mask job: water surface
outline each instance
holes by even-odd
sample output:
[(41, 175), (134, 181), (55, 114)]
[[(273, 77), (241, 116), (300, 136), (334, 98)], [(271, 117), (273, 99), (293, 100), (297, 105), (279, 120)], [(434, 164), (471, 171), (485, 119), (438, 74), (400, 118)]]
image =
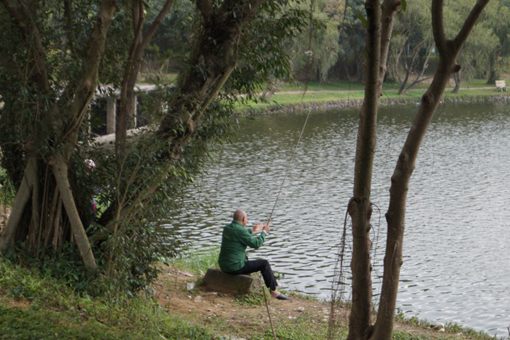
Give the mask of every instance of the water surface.
[[(400, 311), (434, 322), (454, 322), (503, 337), (507, 335), (510, 317), (510, 180), (508, 175), (510, 164), (510, 109), (504, 106), (470, 105), (441, 106), (433, 121), (420, 152), (409, 190), (404, 251), (404, 262), (401, 275), (398, 305)], [(352, 194), (355, 147), (357, 128), (357, 111), (312, 113), (301, 144), (295, 145), (307, 113), (253, 117), (239, 122), (239, 135), (218, 150), (206, 166), (204, 173), (183, 194), (182, 210), (170, 215), (171, 224), (197, 249), (220, 244), (222, 226), (230, 221), (232, 212), (239, 206), (247, 211), (252, 222), (265, 220), (272, 208), (284, 178), (286, 178), (273, 217), (273, 230), (265, 245), (250, 256), (268, 258), (276, 271), (284, 274), (279, 283), (282, 287), (325, 298), (329, 297), (347, 203)], [(384, 215), (388, 205), (390, 178), (416, 107), (382, 108), (379, 117), (378, 140), (374, 169), (372, 200), (376, 205), (372, 219), (375, 260), (374, 266), (375, 296), (380, 282), (386, 227)]]

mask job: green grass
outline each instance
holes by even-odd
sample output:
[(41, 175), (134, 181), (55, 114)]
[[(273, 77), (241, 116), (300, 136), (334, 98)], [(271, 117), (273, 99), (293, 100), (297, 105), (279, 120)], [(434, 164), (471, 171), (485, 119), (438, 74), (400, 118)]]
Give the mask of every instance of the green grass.
[[(216, 315), (203, 324), (197, 324), (163, 309), (153, 300), (147, 296), (128, 297), (93, 297), (83, 294), (79, 294), (58, 280), (47, 275), (15, 265), (0, 257), (0, 339), (187, 339), (221, 339), (217, 334), (250, 334), (250, 339), (272, 339), (272, 334), (268, 327), (261, 329), (238, 329), (226, 319)], [(276, 332), (279, 339), (325, 339), (327, 330), (327, 321), (319, 319), (314, 312), (305, 311), (294, 319), (281, 320), (275, 324)], [(176, 260), (174, 264), (187, 271), (202, 272), (216, 262), (218, 250), (213, 249), (206, 252)], [(445, 333), (438, 333), (440, 339), (457, 339), (456, 333), (468, 335), (470, 339), (488, 340), (489, 336), (451, 324), (445, 326)], [(254, 294), (250, 299), (237, 301), (237, 310), (242, 314), (244, 308), (262, 308), (263, 303), (261, 294)], [(414, 318), (407, 318), (400, 313), (396, 319), (402, 323), (407, 323), (418, 329), (431, 329), (432, 325)], [(416, 340), (427, 339), (419, 331), (414, 334), (402, 331), (395, 331), (392, 339), (403, 340)], [(339, 339), (344, 339), (347, 331), (345, 324), (338, 328)]]
[[(495, 338), (484, 333), (467, 328), (454, 323), (448, 323), (443, 326), (435, 324), (419, 319), (415, 317), (409, 317), (405, 316), (402, 312), (398, 312), (395, 317), (396, 321), (403, 324), (407, 324), (415, 327), (433, 329), (439, 330), (440, 328), (444, 334), (444, 339), (448, 339), (453, 338), (451, 334), (461, 334), (475, 340), (486, 340), (495, 339)], [(401, 339), (409, 339), (404, 337)]]
[[(275, 325), (275, 332), (278, 339), (287, 339), (289, 340), (298, 339), (306, 340), (327, 339), (327, 322), (317, 322), (312, 315), (305, 312), (295, 319), (285, 323)], [(347, 328), (343, 327), (339, 327), (336, 339), (345, 339), (347, 334)], [(272, 333), (269, 329), (264, 335), (264, 339), (272, 339)]]
[(219, 254), (219, 248), (209, 248), (211, 249), (202, 250), (199, 252), (193, 252), (186, 254), (179, 258), (170, 260), (170, 264), (180, 270), (190, 272), (198, 276), (203, 276), (208, 268), (218, 268), (218, 264), (217, 262)]
[(138, 81), (140, 83), (147, 83), (168, 84), (172, 84), (176, 81), (178, 74), (176, 73), (171, 73), (147, 72), (149, 73), (144, 73), (140, 74)]
[(60, 339), (65, 338), (88, 339), (211, 339), (211, 335), (205, 328), (191, 324), (185, 320), (170, 314), (160, 308), (155, 301), (143, 296), (131, 298), (92, 298), (86, 295), (80, 295), (53, 278), (20, 267), (0, 258), (0, 326), (1, 332), (0, 339)]
[[(306, 87), (306, 92), (304, 84), (290, 83), (285, 83), (280, 86), (277, 92), (273, 95), (269, 101), (265, 102), (260, 101), (256, 102), (250, 102), (237, 106), (241, 111), (249, 109), (256, 110), (263, 110), (273, 107), (314, 103), (335, 102), (349, 100), (361, 100), (364, 96), (364, 85), (360, 83), (340, 82), (323, 83), (311, 82)], [(461, 84), (460, 92), (455, 94), (451, 92), (452, 88), (447, 88), (444, 94), (444, 98), (475, 97), (481, 97), (497, 95), (502, 93), (497, 91), (494, 86), (486, 84), (484, 80), (475, 80)], [(419, 100), (423, 94), (427, 85), (421, 84), (402, 95), (398, 95), (398, 84), (394, 83), (384, 84), (382, 100), (389, 99), (400, 99), (411, 102)]]
[(310, 82), (306, 84), (301, 82), (282, 83), (278, 85), (278, 91), (303, 91), (306, 86), (308, 90), (329, 90), (340, 91), (359, 90), (363, 90), (363, 84), (358, 82), (338, 81), (333, 82)]

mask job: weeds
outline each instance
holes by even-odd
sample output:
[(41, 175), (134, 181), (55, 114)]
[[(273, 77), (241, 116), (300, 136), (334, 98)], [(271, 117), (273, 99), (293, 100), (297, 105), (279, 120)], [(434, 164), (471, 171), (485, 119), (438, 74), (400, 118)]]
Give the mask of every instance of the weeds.
[(176, 268), (183, 271), (187, 271), (192, 273), (198, 276), (203, 276), (208, 268), (218, 268), (217, 262), (219, 254), (219, 248), (210, 248), (199, 252), (195, 252), (189, 253), (181, 257), (176, 259), (172, 259), (169, 263)]
[(212, 335), (203, 327), (191, 324), (162, 310), (156, 302), (149, 298), (142, 296), (130, 298), (126, 296), (117, 296), (116, 299), (93, 298), (85, 294), (78, 294), (64, 284), (45, 274), (20, 267), (0, 258), (0, 327), (2, 331), (0, 339), (40, 338), (49, 339), (75, 338), (90, 339), (122, 339), (126, 338), (155, 339), (165, 338), (170, 339), (211, 339)]

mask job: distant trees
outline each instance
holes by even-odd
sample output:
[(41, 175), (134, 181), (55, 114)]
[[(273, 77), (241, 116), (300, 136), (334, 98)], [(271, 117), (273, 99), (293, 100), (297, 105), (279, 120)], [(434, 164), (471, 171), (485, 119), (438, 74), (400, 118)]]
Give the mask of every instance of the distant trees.
[(407, 3), (406, 11), (401, 11), (397, 16), (394, 32), (390, 46), (390, 53), (388, 63), (388, 78), (399, 83), (399, 94), (403, 93), (417, 84), (424, 81), (429, 78), (430, 70), (429, 71), (430, 59), (434, 51), (434, 44), (430, 28), (430, 5), (428, 1), (411, 1)]
[(328, 79), (329, 72), (331, 68), (338, 60), (339, 44), (339, 32), (338, 25), (342, 15), (340, 3), (338, 1), (326, 0), (314, 0), (307, 4), (302, 5), (304, 10), (308, 11), (309, 17), (308, 29), (304, 31), (295, 39), (289, 43), (292, 47), (292, 68), (295, 79), (306, 80), (324, 81)]
[(338, 59), (331, 73), (331, 78), (336, 79), (343, 79), (351, 81), (361, 81), (363, 76), (363, 59), (359, 57), (364, 54), (364, 30), (363, 21), (359, 19), (364, 17), (364, 13), (363, 0), (353, 0), (349, 1), (343, 1), (342, 12), (340, 23), (338, 27), (339, 33), (339, 48)]
[[(461, 67), (460, 71), (453, 74), (454, 85), (453, 92), (458, 92), (462, 79), (469, 80), (476, 78), (481, 79), (488, 79), (490, 71), (491, 57), (496, 51), (499, 45), (499, 41), (492, 28), (494, 22), (500, 20), (496, 17), (491, 17), (490, 12), (484, 12), (479, 24), (474, 28), (466, 42), (459, 53), (458, 62)], [(446, 6), (444, 16), (450, 20), (445, 21), (445, 30), (447, 34), (453, 34), (457, 29), (471, 9), (470, 3), (456, 2)], [(498, 1), (491, 3), (490, 7), (499, 2)]]
[(507, 24), (510, 20), (510, 3), (507, 1), (493, 1), (488, 6), (482, 19), (485, 26), (489, 26), (492, 32), (497, 38), (498, 42), (495, 47), (490, 51), (488, 64), (487, 79), (487, 84), (494, 84), (494, 81), (500, 78), (502, 72), (508, 73), (510, 69), (510, 26)]

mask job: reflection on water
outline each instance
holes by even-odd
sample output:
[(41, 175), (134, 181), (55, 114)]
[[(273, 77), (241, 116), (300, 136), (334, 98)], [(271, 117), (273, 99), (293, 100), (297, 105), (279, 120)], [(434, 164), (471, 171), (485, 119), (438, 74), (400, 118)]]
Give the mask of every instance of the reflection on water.
[[(510, 325), (510, 211), (507, 207), (510, 197), (510, 180), (507, 174), (510, 166), (510, 110), (504, 106), (459, 105), (439, 108), (419, 155), (415, 172), (411, 180), (408, 201), (405, 244), (398, 305), (401, 311), (434, 322), (455, 322), (501, 336), (508, 335), (506, 327)], [(251, 255), (268, 258), (282, 275), (280, 282), (281, 287), (328, 298), (347, 204), (352, 192), (357, 116), (355, 111), (313, 113), (302, 141), (296, 148), (296, 158), (291, 162), (293, 150), (306, 114), (263, 116), (245, 120), (240, 123), (240, 135), (230, 143), (221, 147), (207, 166), (205, 172), (183, 195), (182, 210), (171, 214), (170, 221), (196, 249), (220, 244), (221, 226), (229, 222), (231, 213), (238, 207), (246, 209), (252, 222), (267, 219), (283, 178), (287, 175), (273, 218), (272, 233), (263, 247)], [(374, 282), (380, 283), (385, 236), (384, 214), (388, 205), (390, 178), (415, 109), (411, 107), (384, 108), (380, 114), (372, 200), (377, 205), (372, 219), (375, 247)]]

